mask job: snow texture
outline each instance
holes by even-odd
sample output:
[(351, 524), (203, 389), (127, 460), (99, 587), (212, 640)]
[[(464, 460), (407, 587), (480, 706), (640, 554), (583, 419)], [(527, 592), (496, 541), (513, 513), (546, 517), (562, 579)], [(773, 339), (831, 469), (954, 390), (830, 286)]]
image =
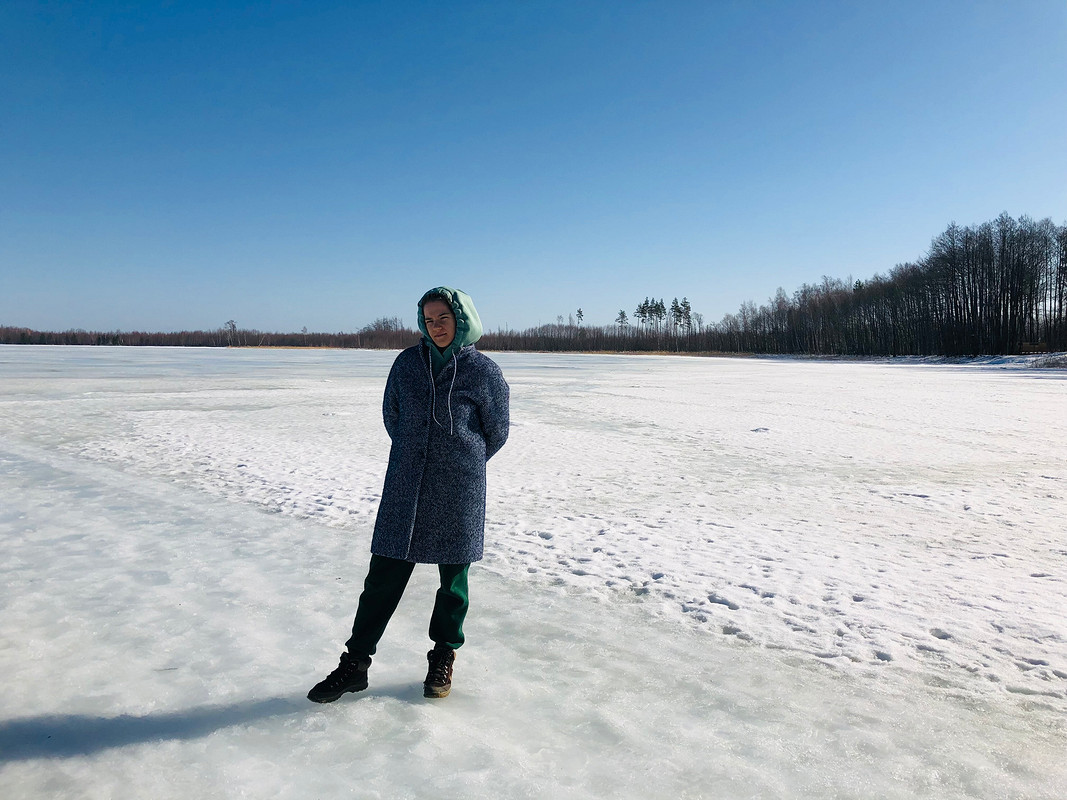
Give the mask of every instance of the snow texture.
[(1067, 372), (1013, 359), (972, 363), (494, 354), (512, 388), (512, 438), (490, 465), (486, 559), (471, 570), (472, 608), (450, 698), (437, 702), (420, 697), (436, 570), (420, 566), (371, 667), (371, 689), (323, 707), (305, 701), (306, 690), (335, 666), (361, 586), (389, 446), (379, 414), (392, 352), (13, 347), (0, 347), (0, 666), (7, 689), (0, 698), (0, 796), (7, 798), (350, 797), (369, 798), (1067, 798), (1063, 743), (1067, 708)]

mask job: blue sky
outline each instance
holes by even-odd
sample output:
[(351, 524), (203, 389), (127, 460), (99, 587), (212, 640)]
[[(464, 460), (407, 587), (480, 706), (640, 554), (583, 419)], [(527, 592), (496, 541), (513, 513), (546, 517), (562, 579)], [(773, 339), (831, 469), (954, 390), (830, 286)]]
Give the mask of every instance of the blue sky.
[(920, 256), (950, 221), (974, 225), (1006, 212), (1067, 222), (1067, 5), (1060, 0), (1007, 2), (516, 2), (34, 3), (6, 0), (0, 7), (0, 323), (44, 329), (171, 330), (221, 327), (229, 319), (260, 330), (352, 331), (380, 316), (398, 316), (411, 326), (420, 292), (442, 282), (472, 293), (488, 329), (528, 327), (583, 308), (587, 323), (606, 324), (647, 296), (686, 297), (707, 322), (824, 276), (866, 278)]

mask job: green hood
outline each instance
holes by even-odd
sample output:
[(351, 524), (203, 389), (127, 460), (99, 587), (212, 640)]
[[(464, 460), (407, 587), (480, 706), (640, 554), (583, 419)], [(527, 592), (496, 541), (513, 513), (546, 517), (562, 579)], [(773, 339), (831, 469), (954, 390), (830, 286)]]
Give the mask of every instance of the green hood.
[[(461, 290), (441, 286), (427, 291), (419, 301), (417, 321), (424, 340), (428, 344), (435, 376), (454, 353), (464, 346), (477, 342), (481, 337), (483, 330), (481, 321), (472, 299), (469, 295)], [(456, 334), (452, 343), (442, 352), (432, 342), (425, 325), (423, 307), (429, 296), (439, 294), (447, 298), (456, 319)]]

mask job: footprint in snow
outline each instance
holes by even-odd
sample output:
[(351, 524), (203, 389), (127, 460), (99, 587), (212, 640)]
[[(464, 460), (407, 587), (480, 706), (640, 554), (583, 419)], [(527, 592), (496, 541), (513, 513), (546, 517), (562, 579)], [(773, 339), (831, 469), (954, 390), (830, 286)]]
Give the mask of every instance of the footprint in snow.
[(734, 611), (739, 610), (740, 606), (737, 604), (729, 600), (714, 593), (710, 593), (708, 597), (709, 602), (716, 604), (721, 604)]
[(1049, 666), (1050, 662), (1044, 659), (1036, 658), (1023, 658), (1020, 660), (1031, 667), (1044, 666)]

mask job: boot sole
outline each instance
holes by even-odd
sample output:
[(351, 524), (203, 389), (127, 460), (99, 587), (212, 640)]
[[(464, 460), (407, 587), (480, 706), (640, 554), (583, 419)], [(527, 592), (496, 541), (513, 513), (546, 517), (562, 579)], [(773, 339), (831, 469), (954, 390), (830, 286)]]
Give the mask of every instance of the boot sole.
[(450, 693), (451, 686), (449, 686), (442, 689), (433, 689), (424, 685), (424, 697), (426, 698), (437, 699), (447, 697)]
[(322, 704), (333, 702), (337, 700), (347, 693), (354, 693), (367, 689), (369, 684), (367, 684), (360, 686), (347, 688), (333, 695), (316, 697), (312, 697), (309, 692), (308, 697), (310, 701)]

